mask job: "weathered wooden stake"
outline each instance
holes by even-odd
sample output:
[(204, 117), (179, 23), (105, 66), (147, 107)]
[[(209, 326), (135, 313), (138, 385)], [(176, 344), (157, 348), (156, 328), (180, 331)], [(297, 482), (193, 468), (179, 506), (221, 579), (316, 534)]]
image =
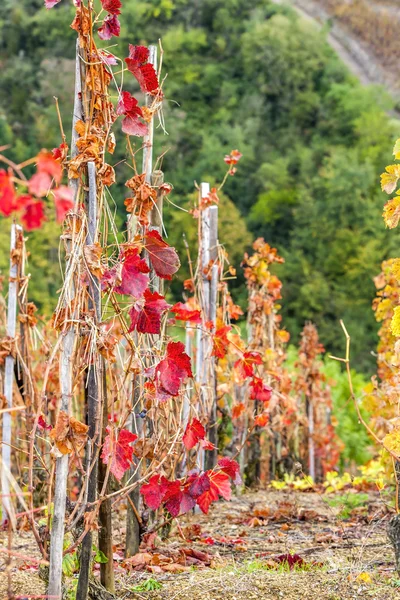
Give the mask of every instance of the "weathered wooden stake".
[[(68, 454), (56, 459), (56, 470), (54, 490), (54, 510), (52, 524), (50, 546), (50, 559), (48, 595), (54, 598), (62, 598), (62, 570), (64, 527), (68, 471)], [(61, 347), (60, 370), (60, 381), (61, 395), (60, 410), (69, 413), (72, 394), (72, 365), (75, 342), (75, 330), (73, 326), (67, 329), (61, 334), (63, 338)], [(78, 153), (76, 143), (78, 136), (75, 127), (77, 121), (83, 119), (83, 113), (81, 97), (82, 91), (81, 62), (79, 43), (77, 40), (76, 50), (75, 88), (72, 130), (71, 155), (74, 159)], [(74, 191), (76, 205), (79, 189), (79, 179), (70, 179), (69, 184)], [(66, 280), (70, 272), (74, 267), (73, 262), (69, 256), (66, 266)], [(65, 303), (72, 302), (75, 292), (72, 285)]]
[[(113, 553), (111, 497), (101, 502), (99, 512), (99, 521), (100, 527), (98, 533), (98, 540), (99, 550), (108, 558), (107, 562), (100, 564), (100, 578), (102, 585), (110, 592), (114, 594), (115, 590)], [(105, 439), (108, 415), (107, 390), (107, 382), (104, 359), (103, 358), (102, 363), (102, 430), (101, 441), (103, 445)], [(98, 488), (99, 494), (101, 493), (106, 475), (107, 467), (102, 461), (99, 461), (98, 470)], [(108, 493), (108, 485), (105, 492)]]
[[(10, 520), (11, 514), (11, 507), (9, 473), (11, 472), (11, 452), (12, 430), (12, 417), (11, 412), (3, 412), (2, 433), (2, 454), (1, 477), (2, 509), (2, 522)], [(9, 282), (7, 317), (7, 335), (13, 343), (16, 333), (17, 296), (18, 290), (18, 263), (13, 256), (13, 252), (16, 248), (17, 234), (23, 230), (19, 225), (13, 224), (11, 228), (10, 259)], [(15, 360), (13, 354), (9, 354), (5, 360), (4, 393), (7, 403), (7, 407), (12, 407), (13, 401), (14, 366)]]
[[(214, 324), (214, 331), (216, 322), (217, 310), (218, 286), (219, 277), (218, 256), (218, 206), (211, 206), (209, 209), (209, 224), (210, 228), (209, 243), (209, 257), (213, 264), (211, 268), (210, 294), (208, 320)], [(217, 421), (217, 397), (216, 388), (217, 384), (216, 373), (216, 361), (215, 357), (211, 356), (211, 347), (208, 347), (208, 353), (209, 369), (210, 401), (211, 405), (210, 409), (208, 427), (208, 440), (217, 447), (218, 440)], [(205, 454), (205, 468), (208, 470), (213, 468), (217, 462), (218, 450), (217, 449), (209, 451)]]
[(308, 451), (309, 475), (315, 482), (315, 457), (314, 434), (314, 409), (313, 404), (311, 398), (307, 398), (308, 428)]
[[(102, 366), (97, 351), (93, 358), (93, 363), (88, 366), (86, 384), (87, 408), (87, 423), (89, 427), (89, 443), (91, 447), (86, 456), (86, 475), (89, 479), (87, 498), (88, 503), (92, 503), (96, 500), (98, 480), (98, 455), (97, 448), (100, 442), (99, 420), (100, 416), (100, 391), (102, 383)], [(88, 229), (86, 244), (91, 245), (97, 241), (97, 226), (98, 215), (96, 170), (94, 162), (88, 162), (88, 181), (89, 185), (88, 202)], [(88, 530), (82, 542), (80, 560), (80, 569), (76, 596), (77, 600), (87, 600), (92, 554), (92, 531)], [(90, 294), (89, 309), (93, 310), (94, 321), (96, 326), (101, 322), (101, 289), (99, 280), (89, 273), (89, 290)]]
[[(210, 259), (210, 215), (209, 206), (201, 212), (201, 234), (199, 258), (200, 278), (201, 284), (199, 298), (203, 316), (203, 322), (198, 325), (196, 336), (196, 371), (195, 375), (200, 399), (200, 415), (208, 405), (208, 392), (207, 387), (208, 381), (207, 364), (208, 336), (204, 326), (205, 322), (208, 320), (210, 296), (210, 282), (204, 271), (208, 268)], [(202, 182), (200, 188), (200, 198), (206, 197), (210, 191), (210, 183)], [(205, 464), (205, 451), (201, 449), (198, 454), (199, 469), (204, 470)]]

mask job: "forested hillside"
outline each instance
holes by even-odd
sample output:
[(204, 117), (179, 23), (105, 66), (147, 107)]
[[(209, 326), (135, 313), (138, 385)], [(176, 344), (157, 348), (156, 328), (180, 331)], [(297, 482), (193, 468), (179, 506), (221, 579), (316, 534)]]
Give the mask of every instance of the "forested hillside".
[[(195, 181), (222, 179), (226, 166), (222, 157), (236, 147), (243, 153), (238, 174), (227, 181), (222, 202), (220, 235), (237, 267), (253, 236), (264, 236), (287, 259), (279, 274), (283, 282), (283, 319), (291, 334), (296, 338), (308, 318), (316, 321), (322, 341), (330, 352), (340, 352), (344, 341), (337, 321), (343, 317), (353, 338), (353, 365), (366, 370), (375, 362), (370, 353), (376, 345), (376, 325), (370, 303), (374, 295), (373, 276), (379, 272), (381, 261), (397, 251), (393, 234), (389, 237), (381, 220), (384, 197), (379, 191), (379, 174), (391, 158), (389, 141), (399, 135), (400, 126), (385, 114), (392, 104), (382, 88), (363, 88), (350, 75), (326, 43), (325, 34), (299, 18), (293, 11), (265, 0), (151, 0), (147, 2), (124, 0), (124, 19), (119, 46), (126, 53), (128, 43), (149, 44), (161, 39), (164, 51), (163, 72), (168, 75), (164, 88), (167, 98), (164, 117), (168, 136), (158, 127), (156, 134), (156, 154), (167, 151), (162, 162), (175, 189), (170, 199), (183, 208), (189, 208)], [(70, 130), (73, 87), (74, 32), (65, 35), (73, 16), (73, 7), (64, 2), (49, 11), (39, 10), (43, 0), (3, 0), (0, 9), (0, 66), (3, 74), (0, 95), (0, 143), (9, 146), (7, 156), (19, 163), (35, 155), (41, 147), (53, 148), (61, 142), (53, 95), (58, 94), (65, 131)], [(57, 249), (59, 226), (48, 222), (42, 231), (31, 235), (32, 299), (49, 311), (59, 283)], [(170, 243), (182, 251), (182, 230), (195, 232), (190, 214), (175, 210), (166, 220)], [(130, 176), (121, 150), (114, 158), (119, 182)], [(125, 189), (121, 186), (112, 198), (123, 225)], [(8, 230), (3, 225), (0, 241), (2, 251), (8, 246)], [(239, 301), (243, 286), (240, 277), (236, 290)], [(0, 266), (4, 267), (9, 256), (3, 251)], [(180, 295), (180, 283), (174, 283), (174, 295)]]

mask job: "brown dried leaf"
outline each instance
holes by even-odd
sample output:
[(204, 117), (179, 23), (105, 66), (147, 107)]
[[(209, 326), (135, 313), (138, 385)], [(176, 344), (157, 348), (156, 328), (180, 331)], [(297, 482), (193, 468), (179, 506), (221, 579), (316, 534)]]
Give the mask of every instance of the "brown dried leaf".
[(90, 271), (96, 278), (100, 279), (104, 273), (104, 269), (100, 262), (102, 253), (102, 248), (100, 244), (96, 242), (97, 243), (85, 246), (83, 251), (86, 263)]
[(38, 310), (36, 306), (33, 302), (29, 302), (26, 306), (26, 313), (20, 313), (18, 318), (20, 322), (24, 324), (28, 324), (29, 327), (33, 327), (37, 325), (38, 320), (35, 316), (35, 314)]
[(149, 224), (148, 213), (152, 210), (157, 198), (156, 190), (149, 185), (145, 180), (145, 173), (135, 176), (128, 180), (125, 185), (134, 192), (134, 197), (125, 199), (125, 204), (128, 212), (135, 214), (140, 224), (145, 226)]
[(6, 337), (0, 338), (0, 365), (4, 363), (5, 358), (10, 355), (14, 357), (15, 357), (15, 340), (8, 336), (4, 336)]
[(114, 182), (115, 184), (115, 173), (114, 169), (111, 165), (107, 164), (104, 164), (102, 168), (99, 170), (98, 174), (104, 186), (111, 186)]
[(82, 423), (73, 417), (69, 418), (68, 414), (64, 411), (60, 411), (55, 426), (50, 433), (50, 437), (54, 442), (58, 450), (63, 454), (70, 454), (73, 452), (79, 453), (87, 442), (87, 436), (88, 426)]
[(107, 140), (107, 149), (110, 154), (113, 154), (115, 150), (116, 144), (115, 134), (111, 132)]

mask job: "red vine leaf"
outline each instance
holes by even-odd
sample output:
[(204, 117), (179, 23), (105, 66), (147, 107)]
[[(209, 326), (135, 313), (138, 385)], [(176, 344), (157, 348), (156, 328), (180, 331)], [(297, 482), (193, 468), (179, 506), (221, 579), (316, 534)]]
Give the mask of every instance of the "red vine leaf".
[(131, 321), (129, 332), (136, 330), (141, 333), (159, 334), (161, 327), (161, 316), (170, 306), (165, 300), (164, 296), (161, 295), (156, 292), (153, 293), (146, 289), (143, 297), (136, 302), (132, 307), (129, 313)]
[(64, 142), (62, 142), (58, 147), (53, 149), (52, 154), (53, 158), (58, 161), (62, 161), (66, 159), (67, 158), (68, 150), (68, 144)]
[(230, 154), (225, 156), (224, 160), (226, 164), (231, 165), (236, 165), (242, 157), (242, 153), (241, 153), (237, 150), (232, 150)]
[(269, 416), (267, 413), (263, 413), (261, 414), (256, 416), (254, 422), (255, 425), (260, 427), (264, 427), (269, 421)]
[(200, 310), (195, 310), (191, 309), (188, 303), (177, 302), (171, 309), (171, 312), (175, 314), (176, 320), (189, 321), (196, 324), (200, 324), (202, 322)]
[(26, 199), (31, 199), (26, 202), (21, 218), (21, 221), (27, 231), (31, 231), (40, 228), (45, 220), (44, 207), (44, 203), (40, 200), (35, 200), (29, 196), (25, 196)]
[(7, 217), (15, 210), (16, 206), (16, 195), (11, 175), (1, 168), (0, 173), (0, 214)]
[(148, 483), (141, 486), (140, 491), (144, 498), (145, 503), (149, 508), (153, 510), (157, 510), (161, 504), (162, 500), (162, 494), (160, 486), (160, 475), (155, 473), (150, 479)]
[(235, 461), (227, 457), (219, 459), (217, 464), (220, 469), (231, 478), (236, 485), (242, 484), (242, 480), (240, 476), (240, 469), (239, 464)]
[(102, 40), (110, 40), (114, 36), (119, 37), (120, 33), (120, 23), (118, 18), (116, 14), (112, 14), (114, 15), (109, 15), (105, 18), (101, 27), (99, 28), (97, 33)]
[(224, 326), (218, 329), (217, 329), (213, 337), (213, 348), (212, 355), (218, 358), (223, 358), (226, 356), (229, 346), (229, 340), (227, 334), (231, 331), (232, 327), (230, 326)]
[(138, 436), (125, 429), (121, 429), (116, 440), (115, 435), (115, 431), (109, 427), (107, 427), (108, 434), (105, 438), (101, 455), (101, 458), (104, 464), (108, 464), (111, 458), (111, 464), (110, 469), (112, 474), (120, 481), (125, 473), (130, 467), (132, 463), (133, 451), (132, 443), (137, 439)]
[(224, 473), (219, 473), (209, 472), (210, 485), (209, 489), (200, 495), (197, 499), (197, 503), (204, 514), (207, 514), (211, 503), (217, 500), (220, 495), (226, 500), (231, 500), (231, 489), (229, 476)]
[(142, 92), (149, 93), (154, 95), (157, 93), (159, 86), (157, 75), (153, 65), (147, 62), (149, 57), (149, 51), (147, 47), (141, 46), (134, 46), (130, 44), (129, 47), (129, 56), (125, 60), (129, 70), (135, 77), (139, 83)]
[(204, 450), (214, 450), (218, 449), (211, 441), (204, 439), (206, 440), (200, 440), (200, 447)]
[(269, 402), (272, 394), (272, 388), (264, 383), (260, 378), (254, 376), (250, 384), (250, 396), (249, 396), (251, 400), (255, 400), (263, 402)]
[(68, 211), (74, 207), (74, 194), (72, 189), (67, 186), (63, 185), (51, 191), (54, 195), (56, 212), (56, 217), (58, 224), (63, 222)]
[(43, 150), (37, 155), (37, 171), (40, 173), (45, 173), (51, 177), (58, 184), (60, 183), (62, 176), (62, 167), (59, 161), (54, 157), (53, 153)]
[(191, 369), (191, 364), (190, 357), (184, 352), (185, 348), (184, 344), (180, 342), (169, 342), (167, 346), (165, 358), (158, 364), (155, 371), (157, 388), (161, 395), (172, 396), (178, 396), (181, 384), (187, 377), (193, 377)]
[(240, 417), (244, 411), (245, 409), (245, 404), (243, 403), (237, 403), (239, 404), (235, 404), (232, 408), (232, 419), (235, 419)]
[(28, 189), (29, 193), (38, 197), (43, 197), (47, 195), (51, 187), (52, 181), (52, 177), (48, 173), (39, 171), (31, 177), (28, 183)]
[(161, 486), (162, 500), (165, 507), (169, 512), (172, 516), (176, 517), (180, 514), (181, 510), (181, 503), (183, 496), (181, 489), (180, 481), (168, 481), (164, 476), (161, 482)]
[(106, 11), (111, 14), (118, 15), (122, 12), (121, 11), (120, 9), (122, 6), (121, 0), (101, 0), (102, 8)]
[(175, 249), (167, 244), (156, 230), (153, 230), (145, 234), (145, 247), (149, 255), (150, 261), (157, 275), (162, 278), (168, 280), (172, 279), (172, 275), (177, 272), (180, 266), (180, 261)]
[(52, 8), (60, 2), (62, 0), (45, 0), (45, 8), (49, 9)]
[(134, 246), (128, 246), (123, 251), (120, 263), (111, 269), (105, 272), (102, 278), (103, 287), (113, 287), (117, 293), (131, 295), (139, 299), (143, 294), (148, 285), (149, 279), (148, 274), (150, 270), (148, 266), (144, 260), (140, 258), (138, 248)]
[(254, 374), (254, 365), (262, 365), (262, 358), (260, 354), (255, 352), (244, 352), (241, 358), (235, 362), (234, 367), (238, 374), (244, 379), (248, 377), (252, 377)]
[(148, 130), (147, 125), (141, 122), (138, 117), (143, 118), (143, 114), (142, 109), (138, 106), (138, 102), (128, 91), (123, 91), (118, 102), (116, 111), (117, 115), (126, 115), (122, 123), (122, 131), (127, 134), (142, 137), (147, 134)]
[(183, 443), (187, 450), (192, 449), (200, 440), (204, 440), (206, 432), (204, 427), (201, 423), (197, 418), (193, 418), (192, 421), (187, 424), (183, 437)]
[(44, 419), (43, 415), (40, 415), (38, 419), (38, 428), (42, 430), (52, 430), (52, 426), (46, 423), (45, 419)]

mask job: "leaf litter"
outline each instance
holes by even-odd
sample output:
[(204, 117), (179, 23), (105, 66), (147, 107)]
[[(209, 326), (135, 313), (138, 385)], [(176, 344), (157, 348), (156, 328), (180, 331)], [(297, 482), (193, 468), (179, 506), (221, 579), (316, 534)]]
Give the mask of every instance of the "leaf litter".
[[(163, 539), (163, 528), (149, 527), (149, 532), (144, 535), (139, 553), (127, 560), (124, 556), (124, 544), (114, 545), (114, 566), (118, 598), (146, 598), (160, 600), (226, 600), (262, 598), (269, 600), (322, 598), (326, 600), (343, 600), (371, 598), (375, 600), (393, 600), (398, 597), (392, 550), (386, 539), (386, 522), (391, 513), (377, 492), (369, 492), (365, 510), (353, 509), (348, 518), (342, 519), (340, 506), (330, 506), (323, 495), (313, 492), (263, 490), (234, 496), (230, 503), (220, 502), (210, 508), (211, 519), (199, 512), (188, 514), (174, 522), (168, 539)], [(15, 537), (14, 549), (28, 560), (13, 560), (12, 580), (16, 595), (22, 597), (44, 594), (44, 584), (39, 577), (39, 567), (28, 558), (39, 558), (31, 533), (22, 528)], [(0, 559), (0, 599), (7, 596), (7, 580)], [(120, 539), (124, 532), (124, 510), (115, 524), (115, 539)], [(0, 532), (0, 550), (7, 545), (7, 532)]]

